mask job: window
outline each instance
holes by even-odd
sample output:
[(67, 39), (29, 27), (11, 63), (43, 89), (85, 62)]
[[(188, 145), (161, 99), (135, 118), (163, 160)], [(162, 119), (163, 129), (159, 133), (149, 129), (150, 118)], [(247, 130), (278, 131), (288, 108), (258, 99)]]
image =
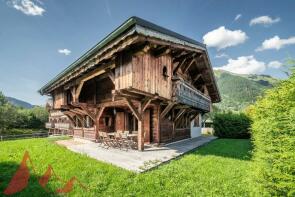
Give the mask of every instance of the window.
[(64, 104), (71, 104), (72, 100), (72, 95), (69, 89), (68, 91), (67, 89), (66, 94), (66, 103)]
[(169, 77), (168, 73), (167, 66), (164, 65), (163, 68), (163, 73), (162, 73), (165, 78)]
[(111, 120), (112, 119), (108, 116), (104, 118), (104, 122), (105, 126), (106, 126), (110, 127), (112, 123)]
[(86, 128), (89, 128), (93, 126), (93, 123), (89, 116), (86, 116)]

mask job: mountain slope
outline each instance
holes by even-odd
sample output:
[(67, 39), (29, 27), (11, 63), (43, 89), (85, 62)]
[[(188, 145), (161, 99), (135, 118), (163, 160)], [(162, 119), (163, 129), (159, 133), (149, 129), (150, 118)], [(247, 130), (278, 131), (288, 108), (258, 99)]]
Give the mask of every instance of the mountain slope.
[(34, 106), (27, 102), (11, 97), (7, 97), (5, 98), (9, 101), (8, 102), (15, 106), (20, 107), (26, 108), (30, 109), (28, 108), (33, 108)]
[(215, 74), (222, 99), (222, 102), (216, 105), (219, 109), (224, 110), (229, 110), (238, 111), (243, 109), (249, 105), (255, 102), (258, 96), (262, 95), (264, 91), (271, 88), (277, 84), (279, 80), (267, 75), (244, 75), (234, 74), (226, 71), (218, 70), (214, 70)]

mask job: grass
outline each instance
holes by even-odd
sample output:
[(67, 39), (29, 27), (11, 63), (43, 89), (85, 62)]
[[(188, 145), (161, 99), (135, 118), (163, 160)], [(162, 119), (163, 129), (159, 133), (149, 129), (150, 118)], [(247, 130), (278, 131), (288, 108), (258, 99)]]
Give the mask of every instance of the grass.
[[(48, 164), (51, 164), (56, 174), (66, 180), (70, 179), (72, 176), (76, 176), (81, 182), (88, 186), (89, 190), (85, 191), (76, 185), (69, 196), (249, 196), (249, 191), (247, 179), (247, 171), (251, 162), (251, 145), (249, 140), (219, 139), (214, 141), (199, 149), (148, 172), (140, 174), (133, 173), (105, 163), (97, 161), (86, 156), (74, 153), (53, 143), (53, 139), (30, 139), (26, 140), (18, 140), (14, 141), (0, 142), (0, 196), (17, 168), (22, 158), (24, 151), (28, 150), (36, 169), (36, 174), (31, 171), (30, 185), (17, 196), (48, 196), (49, 194), (38, 185), (37, 180), (46, 170)], [(49, 182), (48, 187), (50, 191), (54, 191), (63, 185), (54, 179)]]

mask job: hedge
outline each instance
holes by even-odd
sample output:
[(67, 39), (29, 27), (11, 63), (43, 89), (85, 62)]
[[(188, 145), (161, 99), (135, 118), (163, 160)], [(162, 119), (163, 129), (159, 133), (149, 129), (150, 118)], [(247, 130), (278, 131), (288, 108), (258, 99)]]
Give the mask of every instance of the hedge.
[(253, 161), (253, 167), (251, 175), (254, 191), (253, 189), (254, 195), (265, 196), (295, 196), (295, 76), (293, 73), (290, 78), (284, 81), (277, 87), (266, 92), (266, 95), (258, 100), (254, 106), (248, 111), (253, 121), (252, 128), (252, 140), (254, 144)]
[(233, 113), (227, 112), (229, 113), (218, 113), (214, 115), (213, 120), (214, 135), (215, 135), (222, 138), (249, 138), (250, 136), (250, 120), (245, 114), (241, 113)]

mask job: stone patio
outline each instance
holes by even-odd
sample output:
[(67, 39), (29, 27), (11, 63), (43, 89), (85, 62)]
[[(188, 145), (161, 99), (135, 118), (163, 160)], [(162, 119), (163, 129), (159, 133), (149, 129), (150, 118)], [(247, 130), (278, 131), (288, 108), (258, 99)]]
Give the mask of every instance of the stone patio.
[(58, 144), (66, 147), (70, 150), (78, 153), (85, 154), (92, 158), (109, 163), (122, 168), (136, 172), (143, 172), (159, 165), (170, 160), (180, 156), (187, 152), (197, 148), (217, 138), (216, 137), (210, 136), (200, 136), (200, 137), (188, 139), (176, 142), (159, 147), (146, 145), (144, 151), (142, 152), (135, 150), (130, 150), (126, 151), (112, 148), (107, 149), (102, 147), (100, 144), (85, 140), (79, 139), (62, 140), (55, 142)]

